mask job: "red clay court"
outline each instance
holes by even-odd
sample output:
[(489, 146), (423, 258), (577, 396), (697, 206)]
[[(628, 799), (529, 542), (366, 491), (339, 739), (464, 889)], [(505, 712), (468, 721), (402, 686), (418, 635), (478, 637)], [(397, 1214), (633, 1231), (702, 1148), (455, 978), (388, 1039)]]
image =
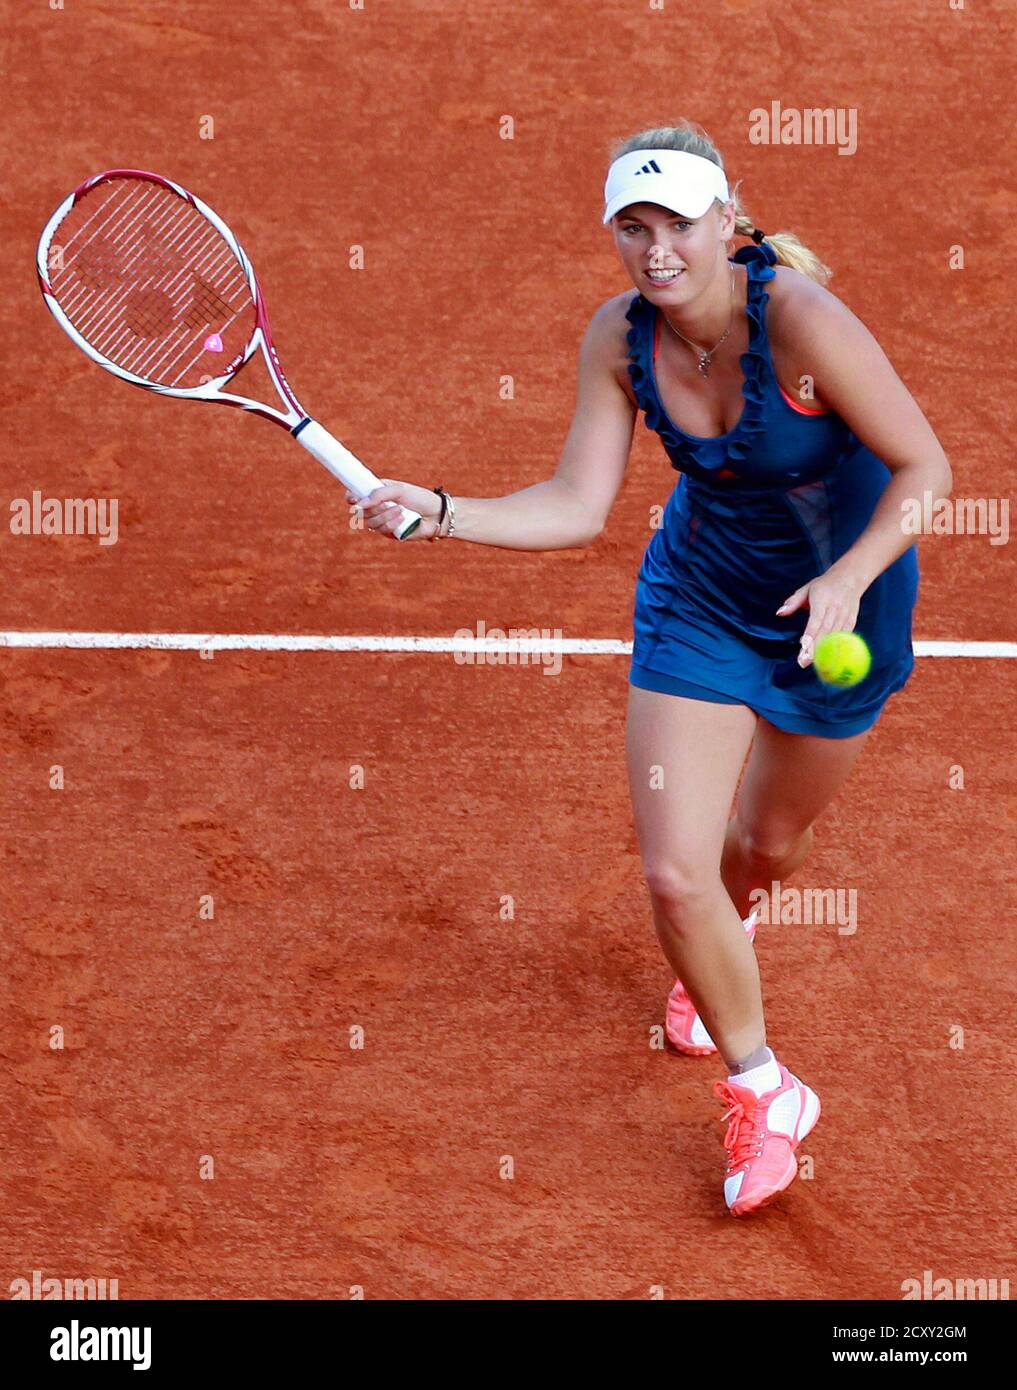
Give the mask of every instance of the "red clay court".
[[(587, 1299), (895, 1299), (908, 1277), (1013, 1278), (1014, 1230), (1003, 1136), (1013, 1128), (1013, 1046), (1016, 631), (1012, 548), (969, 534), (922, 542), (917, 665), (820, 829), (802, 884), (858, 890), (858, 929), (768, 924), (758, 940), (771, 1037), (822, 1093), (825, 1119), (807, 1145), (812, 1174), (750, 1224), (729, 1218), (719, 1191), (722, 1128), (709, 1085), (722, 1070), (651, 1046), (670, 981), (654, 940), (624, 771), (625, 655), (572, 652), (553, 678), (536, 666), (467, 664), (431, 650), (216, 651), (10, 645), (53, 633), (447, 638), (463, 627), (559, 629), (566, 639), (630, 639), (634, 575), (673, 471), (643, 423), (607, 533), (589, 550), (532, 554), (465, 545), (394, 545), (352, 530), (341, 486), (275, 431), (236, 413), (158, 399), (114, 382), (72, 349), (45, 313), (32, 270), (39, 229), (63, 196), (89, 174), (116, 165), (155, 169), (194, 190), (235, 227), (262, 278), (285, 368), (309, 409), (378, 473), (473, 496), (499, 496), (550, 475), (573, 407), (576, 348), (593, 308), (625, 285), (599, 211), (610, 142), (653, 121), (690, 116), (716, 139), (760, 226), (796, 230), (837, 272), (831, 287), (871, 327), (945, 444), (959, 497), (1010, 498), (1017, 482), (1008, 384), (1013, 179), (998, 111), (1013, 85), (1003, 0), (951, 9), (908, 0), (838, 9), (732, 0), (706, 11), (619, 1), (470, 5), (465, 0), (295, 4), (285, 27), (269, 0), (215, 12), (193, 0), (21, 6), (8, 20), (2, 504), (32, 495), (118, 498), (119, 542), (0, 532), (0, 824), (3, 864), (0, 1290), (40, 1269), (45, 1276), (117, 1278), (124, 1298)], [(857, 110), (858, 150), (749, 144), (747, 112), (770, 102)], [(924, 643), (994, 644), (933, 657)]]

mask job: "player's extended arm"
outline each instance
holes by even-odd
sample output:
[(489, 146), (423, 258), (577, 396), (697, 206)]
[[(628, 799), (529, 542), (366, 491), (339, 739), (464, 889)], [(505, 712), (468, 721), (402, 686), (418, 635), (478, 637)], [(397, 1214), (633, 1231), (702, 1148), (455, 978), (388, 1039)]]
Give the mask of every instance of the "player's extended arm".
[[(636, 411), (615, 377), (612, 362), (617, 353), (617, 302), (610, 301), (599, 309), (588, 326), (580, 349), (575, 413), (554, 476), (500, 498), (464, 498), (455, 491), (455, 538), (498, 547), (534, 551), (586, 547), (601, 533), (620, 486), (629, 455)], [(417, 534), (426, 539), (434, 535), (437, 511), (434, 494), (406, 483), (389, 482), (362, 500), (368, 527), (390, 536), (398, 510), (384, 506), (390, 501), (418, 510), (425, 518)]]

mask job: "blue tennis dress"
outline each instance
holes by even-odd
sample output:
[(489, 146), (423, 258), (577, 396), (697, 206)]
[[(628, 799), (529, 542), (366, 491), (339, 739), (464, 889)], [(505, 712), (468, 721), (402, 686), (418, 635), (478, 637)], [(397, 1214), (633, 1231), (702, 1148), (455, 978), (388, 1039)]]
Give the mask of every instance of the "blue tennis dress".
[(634, 605), (634, 643), (629, 682), (640, 688), (714, 702), (744, 704), (783, 730), (838, 738), (860, 733), (875, 722), (889, 696), (903, 687), (913, 670), (912, 614), (918, 591), (917, 553), (914, 544), (878, 576), (862, 596), (856, 629), (872, 651), (872, 667), (867, 679), (849, 689), (824, 686), (811, 665), (801, 669), (796, 662), (809, 610), (778, 618), (775, 610), (799, 587), (827, 570), (863, 532), (892, 474), (834, 411), (806, 411), (783, 392), (775, 372), (766, 331), (767, 282), (774, 278), (775, 252), (766, 244), (740, 249), (732, 259), (747, 266), (748, 349), (742, 356), (744, 410), (734, 430), (717, 437), (698, 437), (682, 431), (669, 419), (657, 389), (653, 364), (660, 327), (656, 307), (638, 294), (628, 310), (629, 377), (647, 427), (657, 431), (679, 478), (640, 565)]

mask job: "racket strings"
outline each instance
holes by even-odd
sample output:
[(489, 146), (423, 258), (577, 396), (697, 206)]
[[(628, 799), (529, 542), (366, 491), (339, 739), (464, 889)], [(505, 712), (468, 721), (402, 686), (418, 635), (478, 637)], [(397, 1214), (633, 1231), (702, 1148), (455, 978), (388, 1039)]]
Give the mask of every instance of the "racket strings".
[(255, 309), (245, 269), (228, 242), (202, 212), (168, 188), (140, 179), (118, 178), (105, 181), (79, 198), (56, 229), (49, 249), (50, 287), (74, 330), (96, 351), (114, 365), (154, 384), (187, 389), (222, 374), (224, 365), (242, 355), (256, 327)]

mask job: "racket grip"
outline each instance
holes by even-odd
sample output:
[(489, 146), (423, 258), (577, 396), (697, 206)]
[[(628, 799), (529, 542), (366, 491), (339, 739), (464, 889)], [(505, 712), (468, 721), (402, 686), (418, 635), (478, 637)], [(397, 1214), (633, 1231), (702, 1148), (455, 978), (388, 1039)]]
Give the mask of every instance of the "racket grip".
[[(293, 435), (313, 457), (361, 499), (382, 484), (380, 479), (316, 421), (307, 417), (291, 431)], [(404, 520), (396, 533), (398, 539), (403, 540), (418, 527), (422, 518), (416, 512), (404, 507)]]

